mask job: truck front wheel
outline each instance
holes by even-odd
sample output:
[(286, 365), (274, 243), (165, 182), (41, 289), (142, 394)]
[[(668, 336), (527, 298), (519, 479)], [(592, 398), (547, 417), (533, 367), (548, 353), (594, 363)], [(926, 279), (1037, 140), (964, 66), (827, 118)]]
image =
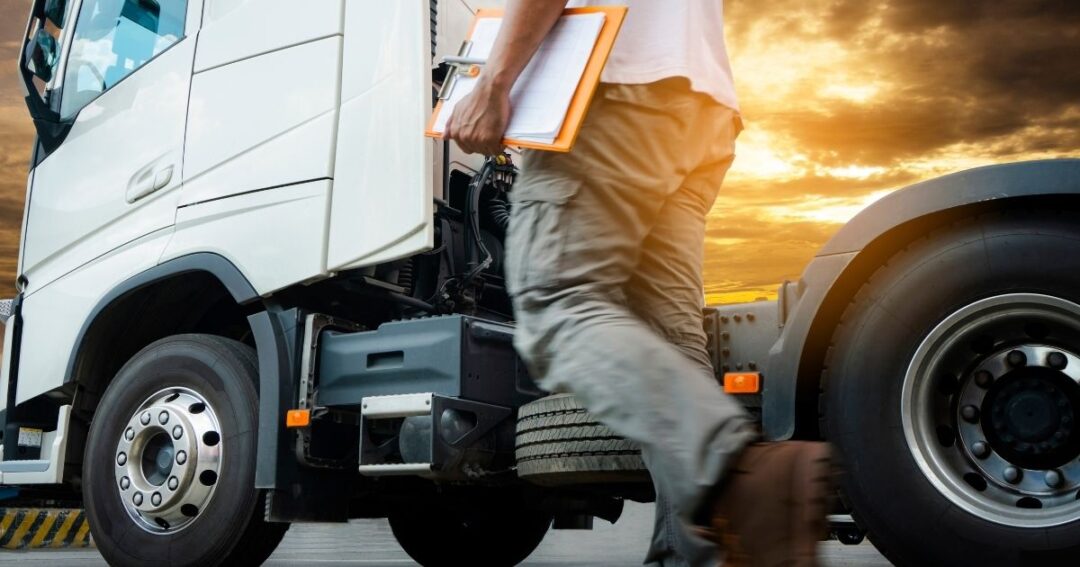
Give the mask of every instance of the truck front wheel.
[(898, 565), (1075, 565), (1080, 546), (1080, 230), (1074, 212), (1029, 210), (984, 215), (931, 234), (890, 259), (863, 287), (845, 313), (826, 363), (823, 424), (826, 435), (836, 446), (847, 473), (843, 488), (857, 519), (888, 558)]
[(160, 340), (139, 352), (122, 368), (103, 396), (92, 421), (84, 459), (84, 502), (94, 540), (105, 559), (112, 565), (259, 565), (271, 554), (289, 525), (266, 523), (263, 519), (264, 500), (254, 486), (258, 397), (256, 390), (257, 368), (253, 349), (238, 342), (210, 335), (180, 335)]

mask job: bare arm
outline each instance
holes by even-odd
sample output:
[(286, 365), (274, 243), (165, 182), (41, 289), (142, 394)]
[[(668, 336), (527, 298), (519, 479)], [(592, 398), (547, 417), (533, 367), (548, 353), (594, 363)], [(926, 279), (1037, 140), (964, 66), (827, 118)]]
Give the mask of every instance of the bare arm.
[(565, 7), (567, 0), (509, 0), (500, 31), (491, 54), (472, 93), (458, 103), (446, 126), (446, 136), (456, 141), (464, 152), (493, 155), (503, 151), (502, 140), (510, 118), (510, 90), (553, 27)]

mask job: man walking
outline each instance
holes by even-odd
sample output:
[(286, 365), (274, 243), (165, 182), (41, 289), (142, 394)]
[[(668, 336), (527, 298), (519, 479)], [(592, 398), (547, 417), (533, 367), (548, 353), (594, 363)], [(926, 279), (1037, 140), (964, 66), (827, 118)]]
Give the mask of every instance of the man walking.
[(739, 403), (724, 394), (714, 377), (702, 324), (702, 263), (706, 218), (734, 156), (734, 143), (741, 126), (723, 32), (723, 0), (508, 0), (502, 31), (474, 91), (456, 107), (445, 132), (465, 151), (497, 155), (511, 114), (509, 91), (566, 6), (625, 4), (631, 8), (575, 147), (572, 153), (528, 152), (524, 157), (521, 176), (512, 193), (513, 210), (507, 245), (507, 278), (518, 320), (516, 346), (538, 381), (551, 392), (573, 392), (599, 420), (640, 445), (658, 492), (657, 530), (647, 562), (656, 565), (713, 565), (719, 556), (709, 542), (718, 544), (729, 565), (814, 565), (817, 538), (823, 534), (827, 495), (828, 451), (821, 443), (756, 443), (756, 427)]

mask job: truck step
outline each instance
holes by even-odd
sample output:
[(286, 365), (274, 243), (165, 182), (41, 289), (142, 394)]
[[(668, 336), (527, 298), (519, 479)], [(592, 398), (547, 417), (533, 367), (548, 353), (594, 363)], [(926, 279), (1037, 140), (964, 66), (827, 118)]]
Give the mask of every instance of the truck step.
[(374, 477), (383, 476), (419, 476), (424, 477), (431, 476), (433, 472), (432, 463), (405, 463), (401, 464), (377, 464), (359, 465), (359, 471), (361, 475)]

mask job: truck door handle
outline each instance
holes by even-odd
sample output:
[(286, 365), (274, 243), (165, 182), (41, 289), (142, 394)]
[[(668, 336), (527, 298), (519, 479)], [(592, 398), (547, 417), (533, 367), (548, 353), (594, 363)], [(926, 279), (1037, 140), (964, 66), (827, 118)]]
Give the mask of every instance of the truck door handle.
[(127, 202), (130, 204), (151, 194), (169, 185), (172, 179), (174, 172), (174, 166), (170, 164), (163, 167), (158, 167), (156, 163), (149, 166), (145, 167), (135, 174), (130, 181), (126, 197)]

